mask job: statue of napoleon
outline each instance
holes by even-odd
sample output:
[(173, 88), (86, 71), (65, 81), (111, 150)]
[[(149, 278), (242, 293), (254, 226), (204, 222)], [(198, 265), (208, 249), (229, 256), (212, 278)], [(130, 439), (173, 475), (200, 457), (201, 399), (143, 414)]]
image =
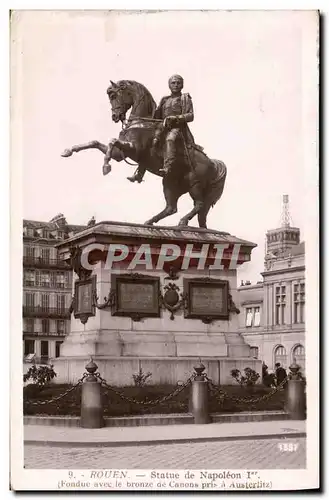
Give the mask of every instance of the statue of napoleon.
[[(151, 225), (177, 212), (177, 204), (180, 197), (188, 191), (194, 203), (193, 209), (180, 219), (179, 226), (186, 226), (194, 216), (198, 217), (199, 227), (207, 228), (207, 216), (209, 211), (221, 197), (224, 187), (227, 170), (223, 161), (208, 158), (202, 148), (196, 145), (187, 123), (194, 121), (193, 103), (190, 95), (182, 92), (185, 80), (179, 75), (173, 75), (169, 80), (171, 95), (163, 97), (157, 107), (151, 94), (145, 86), (133, 80), (121, 80), (108, 86), (107, 93), (111, 107), (113, 122), (122, 122), (122, 129), (118, 137), (111, 140), (107, 146), (96, 140), (84, 144), (76, 145), (64, 151), (63, 157), (71, 156), (75, 152), (93, 148), (104, 153), (103, 175), (107, 175), (111, 171), (110, 160), (114, 159), (119, 162), (123, 160), (131, 165), (127, 158), (136, 162), (137, 168), (133, 176), (127, 178), (132, 182), (142, 182), (146, 171), (163, 178), (163, 189), (166, 205), (163, 210), (145, 222), (146, 225)], [(129, 109), (131, 109), (130, 116), (125, 118)]]
[[(152, 155), (162, 143), (162, 138), (164, 138), (165, 145), (163, 153), (164, 161), (164, 167), (159, 171), (167, 175), (175, 164), (178, 139), (183, 133), (183, 139), (187, 147), (194, 143), (193, 137), (187, 123), (193, 121), (194, 117), (193, 106), (192, 100), (189, 94), (182, 94), (182, 90), (184, 85), (184, 79), (179, 75), (173, 75), (169, 80), (169, 87), (172, 95), (163, 97), (155, 111), (154, 118), (162, 120), (162, 124), (156, 129), (152, 145)], [(134, 176), (127, 178), (132, 182), (136, 181), (141, 183), (146, 170), (140, 165)]]

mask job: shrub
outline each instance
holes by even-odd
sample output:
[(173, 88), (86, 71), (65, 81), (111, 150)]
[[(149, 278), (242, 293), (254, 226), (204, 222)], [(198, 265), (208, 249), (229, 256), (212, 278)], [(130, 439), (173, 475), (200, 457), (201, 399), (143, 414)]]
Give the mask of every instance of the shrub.
[(260, 376), (256, 371), (248, 367), (247, 366), (244, 370), (245, 375), (241, 374), (240, 370), (236, 369), (231, 370), (231, 376), (241, 385), (239, 386), (253, 387), (256, 383)]
[(26, 374), (23, 375), (23, 381), (26, 382), (30, 380), (40, 388), (42, 388), (49, 384), (52, 379), (57, 376), (53, 368), (53, 365), (47, 366), (41, 366), (37, 367), (34, 363), (29, 369)]
[(244, 383), (244, 378), (241, 374), (240, 370), (236, 369), (232, 369), (231, 372), (231, 376), (242, 386)]
[(27, 400), (33, 399), (37, 399), (40, 394), (41, 391), (40, 386), (34, 383), (30, 383), (32, 384), (29, 384), (23, 388), (24, 401)]
[(152, 375), (152, 373), (150, 372), (144, 373), (141, 367), (140, 367), (139, 371), (137, 374), (133, 374), (133, 376), (132, 376), (136, 387), (143, 387), (146, 385), (147, 379), (151, 377)]

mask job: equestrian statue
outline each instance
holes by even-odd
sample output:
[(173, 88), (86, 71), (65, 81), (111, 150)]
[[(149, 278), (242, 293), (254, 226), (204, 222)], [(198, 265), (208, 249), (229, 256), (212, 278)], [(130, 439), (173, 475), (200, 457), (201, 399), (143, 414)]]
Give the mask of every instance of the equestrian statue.
[[(146, 171), (163, 178), (163, 189), (166, 205), (162, 211), (146, 221), (144, 225), (151, 225), (177, 212), (177, 204), (180, 197), (188, 191), (194, 203), (193, 209), (180, 219), (179, 226), (187, 226), (190, 220), (197, 214), (199, 227), (207, 228), (207, 214), (222, 196), (227, 172), (225, 164), (221, 161), (208, 158), (201, 147), (196, 144), (188, 125), (194, 119), (193, 104), (190, 95), (182, 92), (184, 82), (182, 76), (174, 75), (169, 80), (170, 95), (162, 98), (158, 107), (150, 93), (143, 84), (130, 80), (121, 80), (116, 83), (112, 82), (107, 91), (112, 113), (112, 119), (115, 123), (122, 122), (122, 129), (118, 137), (111, 140), (107, 146), (96, 140), (83, 144), (73, 146), (62, 153), (62, 157), (68, 157), (77, 152), (88, 149), (97, 149), (104, 153), (103, 175), (107, 175), (111, 171), (110, 160), (114, 159), (119, 162), (123, 160), (130, 164), (128, 157), (138, 165), (133, 177), (127, 177), (130, 182), (142, 182)], [(125, 118), (129, 109), (131, 109), (130, 116)]]

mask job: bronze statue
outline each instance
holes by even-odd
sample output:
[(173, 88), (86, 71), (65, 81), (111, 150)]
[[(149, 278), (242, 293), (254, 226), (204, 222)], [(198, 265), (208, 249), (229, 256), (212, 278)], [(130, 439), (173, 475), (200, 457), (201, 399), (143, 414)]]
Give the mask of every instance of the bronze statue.
[[(154, 118), (164, 121), (156, 128), (152, 146), (151, 154), (154, 155), (164, 140), (165, 144), (163, 153), (164, 163), (163, 167), (160, 171), (167, 175), (176, 162), (177, 150), (179, 147), (179, 139), (182, 145), (186, 147), (194, 143), (194, 140), (187, 123), (193, 121), (194, 116), (192, 100), (189, 94), (182, 94), (182, 90), (184, 85), (184, 79), (179, 75), (173, 75), (169, 80), (168, 84), (171, 91), (171, 95), (162, 98), (159, 105), (154, 114)], [(140, 183), (144, 177), (145, 169), (141, 164), (134, 175), (127, 178), (132, 182), (136, 181)], [(187, 161), (191, 162), (190, 154)]]
[[(138, 163), (136, 177), (143, 176), (146, 170), (163, 178), (163, 189), (167, 207), (144, 223), (149, 225), (157, 222), (177, 212), (177, 201), (184, 193), (189, 192), (194, 202), (194, 208), (180, 220), (179, 225), (184, 227), (197, 214), (200, 227), (206, 228), (207, 215), (210, 209), (221, 198), (226, 178), (226, 166), (222, 161), (209, 159), (200, 147), (195, 144), (186, 122), (193, 120), (193, 105), (189, 94), (181, 94), (184, 80), (176, 75), (170, 79), (172, 95), (162, 99), (158, 108), (152, 96), (145, 86), (135, 81), (123, 80), (116, 83), (112, 82), (107, 91), (112, 111), (112, 119), (115, 123), (122, 122), (123, 127), (118, 139), (112, 139), (107, 146), (95, 140), (85, 144), (77, 145), (65, 150), (62, 156), (67, 157), (78, 151), (94, 148), (104, 153), (103, 175), (107, 174), (112, 170), (109, 162), (111, 158), (119, 162), (128, 158)], [(164, 137), (165, 143), (163, 150), (158, 145)], [(131, 108), (130, 117), (126, 120), (127, 111)]]

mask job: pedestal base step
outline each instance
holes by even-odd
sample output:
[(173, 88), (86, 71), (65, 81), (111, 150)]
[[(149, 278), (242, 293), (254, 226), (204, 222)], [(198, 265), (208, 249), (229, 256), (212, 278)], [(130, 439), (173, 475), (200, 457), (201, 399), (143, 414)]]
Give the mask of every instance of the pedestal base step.
[[(168, 384), (173, 385), (185, 383), (187, 379), (193, 375), (194, 371), (194, 366), (200, 362), (199, 358), (195, 357), (188, 358), (178, 357), (167, 358), (151, 357), (146, 358), (126, 357), (99, 357), (97, 356), (93, 358), (98, 367), (98, 370), (101, 376), (106, 379), (107, 383), (119, 387), (133, 385), (133, 375), (138, 374), (141, 369), (144, 373), (151, 372), (149, 380), (150, 385), (161, 384)], [(235, 384), (234, 380), (231, 375), (231, 369), (238, 369), (242, 371), (247, 367), (253, 369), (261, 375), (262, 371), (262, 361), (252, 358), (215, 358), (202, 358), (202, 362), (205, 367), (205, 371), (210, 379), (216, 384), (229, 385)], [(91, 358), (83, 357), (62, 357), (52, 360), (56, 374), (55, 383), (66, 383), (73, 384), (77, 382), (85, 372), (85, 367)], [(261, 383), (261, 376), (258, 382)]]

